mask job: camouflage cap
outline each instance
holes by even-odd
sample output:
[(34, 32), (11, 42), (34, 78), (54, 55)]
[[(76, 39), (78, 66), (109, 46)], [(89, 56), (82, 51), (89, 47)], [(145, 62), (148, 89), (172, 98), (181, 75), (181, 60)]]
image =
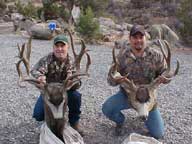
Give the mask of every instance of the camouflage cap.
[(142, 33), (140, 34), (145, 35), (145, 30), (143, 26), (139, 25), (136, 25), (132, 26), (132, 27), (130, 31), (130, 36), (134, 36), (136, 33)]
[(68, 44), (68, 40), (66, 36), (67, 35), (60, 34), (62, 35), (57, 35), (54, 39), (54, 44), (58, 43), (59, 42), (66, 44)]

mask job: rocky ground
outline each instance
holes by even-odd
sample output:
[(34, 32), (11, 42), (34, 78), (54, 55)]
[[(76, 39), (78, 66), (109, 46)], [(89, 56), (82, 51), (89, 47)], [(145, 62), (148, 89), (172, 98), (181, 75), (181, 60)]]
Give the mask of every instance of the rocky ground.
[[(34, 105), (39, 94), (38, 90), (31, 85), (27, 85), (27, 87), (22, 89), (17, 86), (18, 77), (15, 68), (15, 64), (18, 59), (15, 57), (17, 54), (17, 49), (16, 44), (26, 42), (27, 39), (23, 38), (20, 36), (11, 34), (7, 35), (0, 35), (0, 77), (0, 94), (1, 92), (0, 101), (0, 144), (38, 144), (39, 140), (39, 131), (42, 123), (37, 122), (31, 117)], [(118, 91), (118, 88), (109, 86), (106, 81), (107, 73), (109, 67), (112, 59), (111, 56), (111, 48), (104, 46), (98, 46), (88, 45), (92, 59), (92, 64), (90, 70), (91, 76), (83, 81), (83, 85), (80, 90), (83, 95), (82, 100), (82, 113), (81, 120), (82, 128), (84, 128), (85, 133), (84, 140), (86, 144), (121, 144), (124, 139), (132, 132), (144, 132), (143, 123), (136, 118), (136, 113), (132, 110), (127, 110), (123, 111), (126, 117), (125, 125), (123, 129), (125, 131), (124, 135), (118, 137), (114, 135), (114, 123), (108, 120), (101, 112), (102, 103), (106, 100), (106, 98), (114, 94)], [(160, 110), (165, 123), (165, 127), (166, 129), (164, 138), (159, 140), (166, 144), (190, 144), (192, 137), (192, 94), (191, 96), (192, 91), (191, 87), (192, 83), (192, 52), (190, 51), (185, 52), (181, 51), (177, 51), (173, 53), (172, 63), (175, 67), (176, 59), (179, 58), (181, 65), (179, 74), (169, 85), (160, 86), (158, 98)], [(51, 51), (52, 41), (47, 41), (33, 40), (32, 45), (33, 47), (31, 59), (32, 66), (38, 59), (49, 51)]]

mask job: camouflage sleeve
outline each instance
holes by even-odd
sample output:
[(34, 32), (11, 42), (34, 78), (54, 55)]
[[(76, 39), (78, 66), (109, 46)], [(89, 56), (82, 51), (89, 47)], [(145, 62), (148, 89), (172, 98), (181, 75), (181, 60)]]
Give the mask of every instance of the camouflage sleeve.
[(44, 56), (46, 57), (41, 58), (33, 67), (31, 71), (31, 75), (35, 78), (38, 78), (40, 76), (44, 76), (48, 71), (48, 66), (47, 68), (48, 62), (48, 56)]

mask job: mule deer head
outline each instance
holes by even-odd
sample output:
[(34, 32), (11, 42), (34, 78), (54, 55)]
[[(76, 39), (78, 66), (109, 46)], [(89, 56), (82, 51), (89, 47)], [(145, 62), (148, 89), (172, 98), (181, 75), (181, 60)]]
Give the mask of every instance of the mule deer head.
[[(120, 84), (124, 89), (128, 96), (128, 98), (131, 103), (131, 104), (133, 107), (138, 113), (139, 117), (140, 117), (145, 120), (147, 119), (149, 112), (150, 111), (151, 111), (156, 104), (156, 96), (155, 92), (156, 88), (161, 84), (160, 80), (159, 82), (160, 76), (153, 80), (150, 84), (138, 85), (134, 84), (134, 82), (126, 77), (128, 77), (128, 74), (124, 76), (121, 76), (121, 75), (117, 70), (119, 63), (116, 58), (115, 53), (115, 47), (112, 52), (113, 58), (113, 64), (110, 69), (109, 72), (109, 77), (115, 82), (119, 81), (121, 78), (122, 82)], [(166, 80), (170, 80), (176, 75), (177, 75), (179, 68), (179, 61), (177, 61), (177, 66), (174, 72), (171, 71), (170, 63), (171, 61), (171, 52), (170, 47), (167, 41), (161, 41), (159, 40), (158, 42), (160, 46), (161, 51), (165, 60), (167, 64), (167, 68), (166, 70), (161, 76), (165, 77)], [(164, 48), (167, 48), (167, 57), (164, 49)]]
[(45, 119), (47, 125), (54, 134), (60, 139), (64, 142), (63, 135), (63, 133), (66, 122), (65, 114), (67, 109), (67, 101), (68, 103), (67, 91), (72, 87), (75, 82), (75, 80), (73, 81), (76, 77), (88, 75), (83, 73), (81, 74), (74, 74), (62, 82), (64, 83), (48, 83), (41, 87), (39, 87), (39, 81), (35, 79), (27, 79), (23, 80), (26, 81), (34, 85), (41, 91), (41, 95), (43, 96), (44, 105)]
[[(82, 42), (82, 46), (79, 55), (76, 54), (76, 55), (73, 65), (76, 70), (76, 72), (72, 74), (73, 75), (68, 77), (62, 82), (64, 83), (47, 83), (43, 85), (40, 85), (40, 81), (37, 80), (29, 77), (30, 65), (29, 66), (30, 53), (27, 53), (27, 60), (24, 60), (26, 59), (24, 54), (25, 48), (25, 44), (23, 44), (21, 51), (19, 47), (20, 57), (20, 59), (17, 64), (17, 69), (19, 76), (19, 84), (21, 84), (21, 82), (28, 82), (34, 85), (39, 89), (42, 94), (44, 103), (45, 115), (45, 120), (47, 124), (47, 125), (55, 135), (59, 138), (64, 141), (63, 138), (63, 132), (66, 121), (64, 116), (66, 111), (67, 105), (67, 92), (70, 88), (74, 86), (79, 77), (84, 76), (88, 76), (88, 70), (91, 63), (91, 59), (88, 53), (87, 52), (84, 42)], [(84, 71), (81, 70), (80, 66), (81, 60), (84, 54), (86, 54), (87, 58), (87, 62), (86, 67)], [(28, 78), (24, 78), (20, 67), (22, 61), (27, 71)], [(27, 48), (26, 52), (31, 52), (31, 42), (30, 44), (30, 48), (28, 45)], [(71, 37), (71, 43), (73, 46), (73, 40)], [(27, 61), (27, 64), (25, 64), (26, 62)], [(74, 45), (73, 48), (74, 50)]]

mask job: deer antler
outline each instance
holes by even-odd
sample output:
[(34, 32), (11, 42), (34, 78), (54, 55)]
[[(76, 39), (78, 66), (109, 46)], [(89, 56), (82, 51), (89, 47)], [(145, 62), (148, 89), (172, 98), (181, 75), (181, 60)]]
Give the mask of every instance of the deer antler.
[(120, 80), (122, 80), (122, 83), (120, 85), (123, 87), (125, 87), (129, 89), (129, 91), (134, 91), (136, 90), (136, 86), (133, 81), (132, 81), (127, 78), (129, 74), (127, 74), (124, 76), (122, 76), (118, 71), (117, 73), (117, 68), (119, 64), (118, 60), (116, 59), (115, 52), (115, 48), (113, 48), (112, 53), (113, 59), (113, 63), (110, 69), (109, 70), (109, 76), (112, 80), (112, 81), (116, 82)]
[[(169, 81), (175, 76), (177, 75), (179, 70), (180, 64), (178, 60), (177, 59), (177, 64), (176, 68), (174, 72), (171, 72), (171, 51), (169, 43), (165, 40), (161, 41), (163, 40), (158, 40), (159, 46), (160, 44), (160, 49), (165, 60), (167, 64), (167, 68), (165, 72), (163, 72), (162, 77), (163, 75), (165, 79)], [(150, 85), (151, 85), (150, 87), (154, 88), (158, 87), (161, 83), (159, 83), (158, 77), (153, 81), (152, 81)], [(167, 50), (167, 57), (164, 50), (164, 49), (165, 46)]]
[(167, 64), (168, 68), (167, 69), (163, 74), (166, 78), (171, 78), (176, 75), (177, 75), (179, 70), (180, 64), (178, 60), (177, 61), (177, 66), (174, 72), (171, 72), (171, 65), (170, 67), (171, 63), (170, 65), (171, 59), (171, 52), (169, 43), (165, 40), (163, 40), (163, 41), (166, 46), (164, 46), (168, 49), (167, 50), (168, 53), (167, 58), (163, 49), (163, 45), (161, 41), (159, 39), (158, 41), (160, 45), (161, 52), (162, 52)]
[(74, 47), (74, 43), (73, 38), (71, 32), (67, 29), (63, 30), (67, 32), (68, 32), (68, 33), (70, 37), (71, 44), (72, 50), (73, 55), (75, 60), (74, 61), (74, 67), (75, 67), (77, 72), (81, 71), (80, 70), (80, 63), (82, 58), (85, 53), (87, 57), (87, 60), (86, 69), (85, 73), (88, 73), (88, 70), (91, 63), (91, 59), (89, 54), (87, 52), (89, 51), (86, 47), (84, 40), (81, 39), (81, 49), (78, 55), (77, 52), (76, 54)]
[(68, 77), (67, 79), (63, 81), (63, 87), (67, 90), (68, 90), (75, 85), (77, 81), (79, 81), (78, 77), (81, 76), (88, 76), (88, 74), (86, 73), (74, 73), (73, 75)]
[(17, 45), (19, 53), (18, 57), (19, 57), (20, 60), (16, 63), (16, 68), (19, 76), (19, 80), (18, 83), (21, 87), (21, 83), (20, 82), (24, 79), (23, 76), (21, 69), (21, 63), (22, 61), (26, 69), (27, 76), (29, 76), (30, 72), (30, 59), (31, 49), (31, 45), (32, 37), (30, 37), (27, 44), (27, 48), (25, 44), (26, 43), (22, 44), (21, 49), (18, 43)]
[(69, 34), (71, 43), (72, 52), (75, 58), (77, 57), (77, 55), (74, 48), (74, 44), (72, 35), (70, 31), (68, 30), (70, 29), (64, 29), (64, 32), (67, 32)]

